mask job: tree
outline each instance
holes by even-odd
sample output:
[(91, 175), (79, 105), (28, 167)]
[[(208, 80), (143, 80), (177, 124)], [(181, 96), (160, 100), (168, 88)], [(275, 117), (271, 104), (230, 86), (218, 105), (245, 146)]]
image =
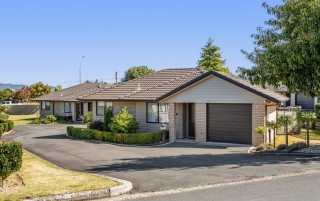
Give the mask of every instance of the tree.
[(276, 88), (281, 84), (286, 85), (291, 93), (302, 93), (308, 96), (312, 97), (320, 95), (320, 40), (320, 7), (319, 0), (308, 0), (304, 1), (298, 0), (283, 0), (284, 4), (272, 7), (265, 3), (262, 5), (273, 18), (265, 21), (267, 28), (257, 27), (258, 33), (252, 35), (255, 46), (253, 52), (249, 53), (243, 50), (242, 51), (245, 55), (247, 59), (253, 63), (252, 69), (240, 69), (240, 73), (247, 75), (252, 84), (258, 84), (264, 86), (267, 84), (274, 86)]
[(106, 106), (106, 109), (104, 113), (104, 131), (110, 132), (111, 131), (110, 128), (110, 123), (112, 122), (112, 118), (113, 114), (109, 105), (107, 108)]
[(310, 142), (309, 131), (311, 124), (315, 122), (317, 118), (316, 114), (313, 112), (306, 112), (298, 111), (297, 114), (297, 121), (302, 124), (305, 124), (307, 131), (307, 146), (309, 146)]
[(63, 89), (61, 85), (57, 85), (55, 88), (54, 92), (55, 90), (55, 92), (60, 91)]
[(26, 86), (22, 88), (23, 89), (18, 90), (13, 93), (12, 98), (13, 100), (17, 100), (23, 102), (29, 102), (29, 101), (31, 97), (31, 91), (30, 87)]
[(112, 122), (110, 124), (110, 128), (112, 132), (117, 133), (135, 133), (138, 128), (138, 123), (135, 119), (133, 115), (129, 114), (126, 108), (127, 107), (123, 107), (119, 113), (119, 114), (115, 116), (112, 118)]
[[(268, 130), (269, 136), (269, 140), (271, 139), (270, 132), (271, 134), (271, 130), (273, 130), (273, 144), (275, 149), (276, 145), (275, 143), (276, 141), (276, 129), (280, 127), (279, 122), (273, 120), (271, 121), (267, 121), (267, 125), (266, 123)], [(271, 144), (271, 141), (270, 142)]]
[(291, 122), (292, 121), (292, 117), (288, 115), (283, 115), (279, 117), (278, 122), (279, 126), (284, 128), (286, 136), (286, 146), (288, 147), (289, 142), (288, 137), (288, 126)]
[(151, 74), (151, 73), (155, 73), (155, 70), (151, 69), (146, 66), (134, 66), (130, 68), (123, 74), (125, 74), (123, 79), (121, 80), (124, 82), (134, 79)]
[(220, 48), (217, 46), (213, 44), (214, 40), (210, 38), (209, 38), (206, 44), (202, 49), (201, 47), (202, 52), (201, 53), (200, 59), (198, 62), (198, 67), (203, 69), (211, 71), (211, 70), (223, 72), (227, 73), (231, 73), (230, 72), (228, 68), (223, 67), (224, 64), (225, 66), (225, 60), (223, 60), (221, 59)]
[(0, 92), (0, 102), (2, 102), (9, 99), (9, 97), (10, 99), (13, 93), (14, 92), (10, 89), (8, 88), (6, 89), (5, 89), (1, 91)]
[(42, 82), (37, 82), (39, 83), (32, 84), (30, 87), (31, 94), (31, 98), (35, 98), (43, 95), (51, 93), (51, 87), (48, 85), (43, 84)]

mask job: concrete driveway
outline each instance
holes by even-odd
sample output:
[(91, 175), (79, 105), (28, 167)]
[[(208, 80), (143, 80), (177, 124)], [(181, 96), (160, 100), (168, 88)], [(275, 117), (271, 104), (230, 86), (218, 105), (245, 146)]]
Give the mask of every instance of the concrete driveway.
[(297, 172), (313, 169), (320, 169), (320, 164), (317, 158), (310, 158), (296, 157), (255, 155), (246, 153), (248, 147), (232, 147), (208, 145), (202, 145), (186, 143), (174, 143), (163, 146), (144, 146), (134, 147), (120, 146), (103, 143), (73, 139), (66, 137), (66, 125), (25, 125), (15, 127), (16, 134), (5, 136), (4, 139), (8, 141), (18, 141), (22, 142), (25, 149), (61, 167), (74, 170), (90, 172), (115, 177), (133, 182), (134, 187), (133, 192), (144, 192), (157, 191), (202, 185), (243, 180), (266, 176)]

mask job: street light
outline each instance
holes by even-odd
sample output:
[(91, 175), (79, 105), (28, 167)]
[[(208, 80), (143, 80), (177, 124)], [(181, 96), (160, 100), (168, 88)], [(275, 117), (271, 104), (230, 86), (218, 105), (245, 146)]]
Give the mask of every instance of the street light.
[(79, 73), (79, 77), (80, 85), (82, 81), (81, 80), (81, 72), (82, 68), (81, 70), (82, 66), (82, 62), (85, 57), (83, 55), (80, 60), (80, 64)]

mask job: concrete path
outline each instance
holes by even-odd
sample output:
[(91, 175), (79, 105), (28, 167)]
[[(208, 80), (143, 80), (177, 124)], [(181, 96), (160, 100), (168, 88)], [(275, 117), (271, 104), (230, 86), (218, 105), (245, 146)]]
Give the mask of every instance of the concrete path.
[(186, 143), (173, 143), (165, 146), (151, 147), (147, 146), (143, 147), (129, 147), (89, 141), (73, 139), (66, 137), (66, 125), (25, 125), (15, 127), (16, 134), (5, 136), (5, 140), (13, 140), (22, 142), (25, 149), (61, 167), (74, 170), (83, 171), (106, 175), (122, 179), (131, 181), (134, 187), (133, 192), (142, 192), (159, 191), (177, 188), (182, 188), (210, 184), (242, 180), (248, 180), (265, 176), (282, 174), (290, 172), (299, 172), (314, 169), (320, 169), (320, 164), (318, 158), (310, 158), (287, 156), (270, 156), (247, 154), (247, 147), (233, 147), (209, 145), (202, 145)]

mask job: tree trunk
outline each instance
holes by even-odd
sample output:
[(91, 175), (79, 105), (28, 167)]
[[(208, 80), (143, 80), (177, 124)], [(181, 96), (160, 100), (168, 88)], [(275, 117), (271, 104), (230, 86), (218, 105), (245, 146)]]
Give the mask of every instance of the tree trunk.
[(285, 128), (286, 126), (285, 130), (286, 136), (286, 145), (288, 148), (288, 140), (289, 142), (288, 137), (288, 125), (286, 122)]
[(307, 133), (307, 146), (308, 148), (310, 143), (309, 130), (309, 123), (308, 121), (306, 125)]
[(274, 144), (273, 142), (274, 145), (274, 148), (276, 148), (276, 132), (274, 127), (273, 132), (274, 130), (273, 136), (274, 136), (273, 140)]

